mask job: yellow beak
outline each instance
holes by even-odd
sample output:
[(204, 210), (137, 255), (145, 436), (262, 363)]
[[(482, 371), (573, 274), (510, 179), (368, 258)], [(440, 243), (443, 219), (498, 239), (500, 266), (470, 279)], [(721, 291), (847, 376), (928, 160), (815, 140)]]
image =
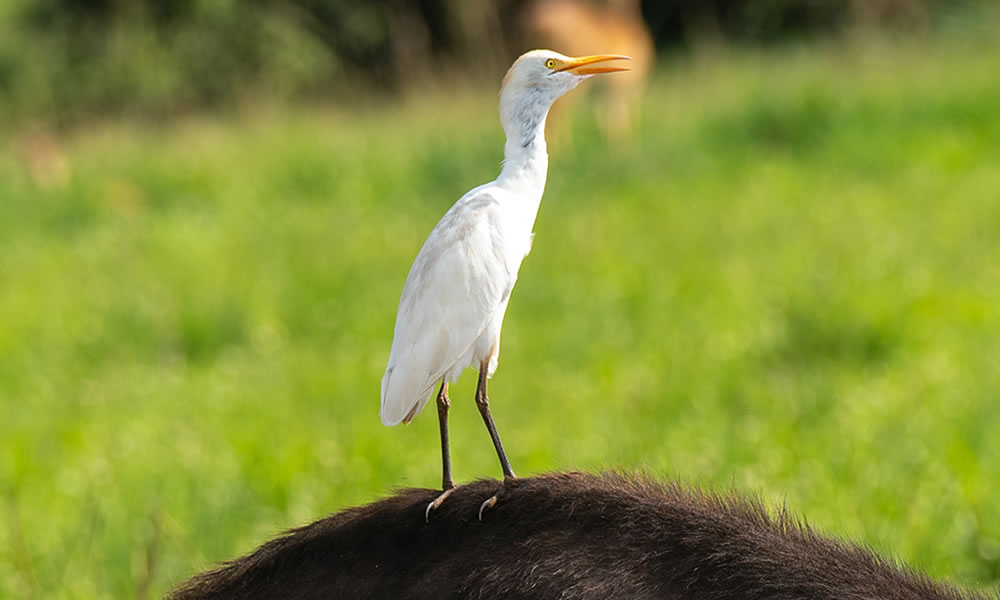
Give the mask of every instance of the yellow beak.
[(578, 75), (590, 75), (613, 72), (624, 71), (628, 71), (629, 67), (617, 66), (588, 66), (597, 63), (615, 60), (631, 60), (630, 57), (622, 55), (595, 55), (593, 56), (588, 56), (572, 58), (555, 71), (559, 72), (568, 71)]

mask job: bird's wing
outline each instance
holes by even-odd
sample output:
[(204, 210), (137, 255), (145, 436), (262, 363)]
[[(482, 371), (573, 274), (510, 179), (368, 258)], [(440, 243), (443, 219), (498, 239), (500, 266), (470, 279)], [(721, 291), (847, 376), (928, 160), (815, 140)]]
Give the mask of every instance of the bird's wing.
[(422, 409), (435, 385), (473, 345), (513, 285), (514, 278), (503, 253), (500, 205), (491, 193), (477, 188), (458, 201), (442, 218), (430, 235), (413, 263), (402, 292), (395, 328), (392, 350), (381, 388), (381, 418), (384, 424), (391, 425), (410, 419)]

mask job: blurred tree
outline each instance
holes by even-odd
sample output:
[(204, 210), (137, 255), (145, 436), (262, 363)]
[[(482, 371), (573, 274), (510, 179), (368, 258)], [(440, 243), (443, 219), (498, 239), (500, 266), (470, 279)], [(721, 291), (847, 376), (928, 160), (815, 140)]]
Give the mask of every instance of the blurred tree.
[[(527, 42), (516, 18), (528, 0), (245, 0), (8, 0), (0, 12), (0, 122), (29, 117), (71, 121), (93, 111), (124, 110), (159, 113), (251, 97), (294, 98), (316, 94), (352, 96), (358, 85), (390, 92), (432, 72), (491, 80)], [(692, 45), (704, 38), (762, 43), (789, 36), (839, 30), (857, 22), (869, 26), (923, 26), (941, 0), (645, 0), (640, 9), (659, 47)], [(588, 0), (597, 7), (619, 0)]]

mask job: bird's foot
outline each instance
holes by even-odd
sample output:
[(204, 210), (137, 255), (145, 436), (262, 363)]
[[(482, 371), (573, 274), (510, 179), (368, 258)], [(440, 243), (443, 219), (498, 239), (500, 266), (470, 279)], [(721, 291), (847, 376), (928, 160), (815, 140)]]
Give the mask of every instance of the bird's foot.
[(432, 511), (437, 509), (457, 488), (453, 483), (452, 486), (443, 490), (443, 492), (439, 495), (433, 501), (429, 503), (425, 511), (425, 521), (429, 523), (429, 518)]
[(478, 514), (479, 521), (482, 521), (484, 512), (488, 509), (492, 509), (497, 503), (499, 499), (505, 492), (508, 484), (510, 480), (515, 478), (505, 478), (499, 489), (495, 493), (495, 494), (483, 502), (480, 507)]

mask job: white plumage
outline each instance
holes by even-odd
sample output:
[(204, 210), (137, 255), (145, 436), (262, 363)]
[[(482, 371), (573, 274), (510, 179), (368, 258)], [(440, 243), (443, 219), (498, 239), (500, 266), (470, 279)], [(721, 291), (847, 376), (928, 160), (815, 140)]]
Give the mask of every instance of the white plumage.
[[(488, 376), (492, 376), (498, 363), (500, 330), (507, 304), (522, 260), (530, 250), (531, 230), (541, 193), (540, 188), (533, 208), (524, 205), (516, 216), (504, 206), (518, 200), (494, 182), (468, 192), (445, 215), (431, 233), (412, 266), (401, 297), (389, 362), (383, 379), (381, 419), (386, 426), (407, 422), (420, 412), (430, 398), (433, 388), (443, 380), (455, 381), (464, 369), (488, 361)], [(544, 186), (544, 169), (541, 176)]]
[(608, 55), (572, 58), (548, 50), (536, 50), (522, 55), (507, 72), (500, 94), (500, 117), (507, 138), (502, 171), (495, 181), (475, 188), (458, 200), (433, 229), (412, 265), (400, 299), (391, 352), (381, 387), (381, 420), (386, 426), (410, 421), (428, 402), (436, 385), (442, 384), (438, 398), (446, 493), (452, 486), (447, 438), (447, 383), (456, 379), (469, 365), (481, 369), (477, 400), (507, 476), (514, 477), (488, 412), (484, 381), (494, 373), (498, 360), (502, 320), (522, 261), (530, 250), (534, 223), (545, 184), (548, 159), (544, 137), (545, 118), (553, 102), (583, 80), (595, 74), (626, 69), (591, 64), (625, 57)]

